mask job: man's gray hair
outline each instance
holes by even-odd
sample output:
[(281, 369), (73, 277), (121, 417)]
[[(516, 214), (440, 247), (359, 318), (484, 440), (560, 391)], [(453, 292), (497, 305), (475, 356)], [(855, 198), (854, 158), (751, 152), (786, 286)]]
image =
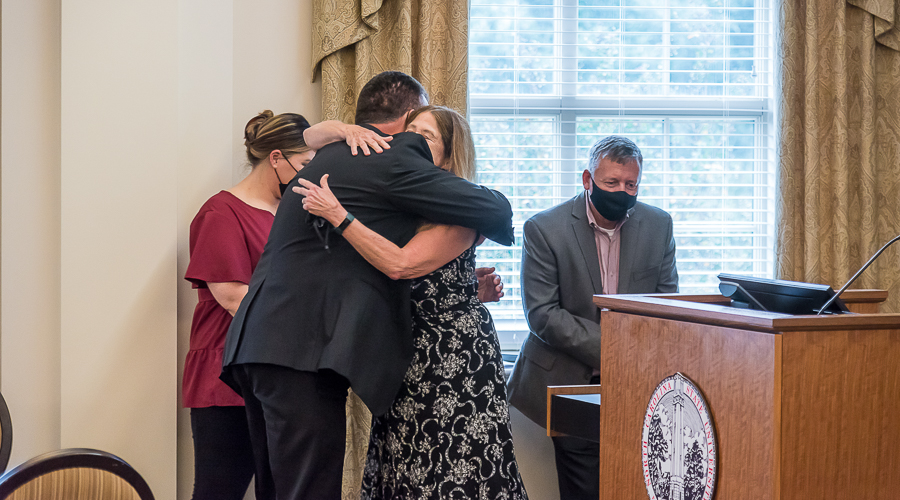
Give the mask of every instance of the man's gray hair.
[(588, 169), (592, 174), (602, 159), (608, 159), (619, 164), (625, 164), (633, 160), (637, 162), (642, 171), (642, 154), (638, 146), (632, 141), (624, 137), (618, 136), (608, 136), (594, 143), (590, 151)]

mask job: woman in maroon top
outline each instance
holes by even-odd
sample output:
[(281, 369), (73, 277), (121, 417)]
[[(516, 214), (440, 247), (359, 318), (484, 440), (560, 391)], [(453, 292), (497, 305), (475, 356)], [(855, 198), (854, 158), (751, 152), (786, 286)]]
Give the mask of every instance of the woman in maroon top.
[(317, 148), (338, 140), (346, 140), (355, 152), (358, 147), (367, 155), (370, 147), (380, 153), (389, 140), (368, 129), (335, 121), (319, 123), (311, 141), (306, 141), (304, 134), (310, 125), (302, 115), (291, 113), (276, 115), (267, 110), (249, 120), (244, 133), (247, 158), (252, 166), (250, 174), (235, 186), (212, 197), (203, 205), (190, 226), (190, 261), (185, 277), (198, 291), (199, 301), (194, 311), (190, 339), (190, 349), (186, 357), (183, 379), (183, 405), (190, 409), (195, 459), (194, 500), (241, 500), (255, 471), (243, 399), (220, 380), (224, 340), (232, 318), (247, 290), (251, 275), (263, 251), (279, 203), (288, 183), (312, 158)]
[(264, 111), (252, 119), (245, 128), (245, 146), (252, 170), (246, 178), (230, 189), (214, 195), (203, 205), (190, 226), (190, 261), (185, 277), (198, 291), (199, 301), (195, 309), (191, 328), (190, 347), (185, 363), (183, 381), (183, 404), (190, 409), (195, 458), (194, 499), (238, 500), (243, 498), (255, 469), (242, 397), (219, 380), (224, 339), (233, 315), (247, 291), (250, 278), (266, 243), (283, 190), (278, 186), (285, 185), (313, 157), (314, 151), (305, 142), (303, 133), (310, 125), (300, 114), (287, 113), (275, 116), (271, 111)]

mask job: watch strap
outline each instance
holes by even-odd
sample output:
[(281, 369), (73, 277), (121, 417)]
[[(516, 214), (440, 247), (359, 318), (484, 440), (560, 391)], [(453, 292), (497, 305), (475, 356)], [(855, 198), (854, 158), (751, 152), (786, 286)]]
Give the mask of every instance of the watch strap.
[(340, 235), (355, 219), (353, 215), (348, 212), (342, 222), (335, 228), (335, 232)]

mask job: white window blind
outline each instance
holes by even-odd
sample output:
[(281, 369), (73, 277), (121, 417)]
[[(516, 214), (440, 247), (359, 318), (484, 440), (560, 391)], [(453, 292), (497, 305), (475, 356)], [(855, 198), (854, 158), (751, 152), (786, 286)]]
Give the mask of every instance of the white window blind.
[(470, 0), (469, 83), (470, 120), (477, 148), (479, 182), (504, 192), (513, 204), (517, 241), (512, 248), (486, 244), (479, 249), (479, 264), (497, 267), (505, 282), (506, 297), (491, 306), (504, 349), (517, 349), (527, 331), (520, 295), (521, 224), (530, 216), (582, 192), (581, 178), (590, 145), (610, 133), (629, 137), (641, 147), (645, 159), (638, 200), (667, 210), (674, 218), (680, 288), (685, 293), (715, 293), (720, 271), (771, 277), (773, 273), (774, 209), (773, 23), (770, 0)]

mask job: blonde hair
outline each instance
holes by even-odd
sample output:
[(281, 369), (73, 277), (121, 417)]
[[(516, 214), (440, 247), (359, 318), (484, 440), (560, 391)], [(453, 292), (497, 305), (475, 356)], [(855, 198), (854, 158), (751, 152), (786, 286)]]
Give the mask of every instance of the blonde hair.
[(250, 120), (245, 127), (244, 133), (247, 159), (254, 167), (267, 157), (273, 150), (280, 150), (285, 157), (305, 152), (311, 149), (305, 142), (303, 133), (311, 124), (301, 115), (293, 113), (285, 113), (277, 115), (266, 109)]
[(435, 119), (444, 149), (444, 153), (450, 163), (449, 171), (457, 176), (474, 182), (476, 175), (476, 162), (474, 144), (469, 125), (461, 114), (449, 108), (442, 106), (427, 105), (414, 110), (408, 117), (406, 121), (406, 127), (418, 116), (426, 112), (431, 113)]

